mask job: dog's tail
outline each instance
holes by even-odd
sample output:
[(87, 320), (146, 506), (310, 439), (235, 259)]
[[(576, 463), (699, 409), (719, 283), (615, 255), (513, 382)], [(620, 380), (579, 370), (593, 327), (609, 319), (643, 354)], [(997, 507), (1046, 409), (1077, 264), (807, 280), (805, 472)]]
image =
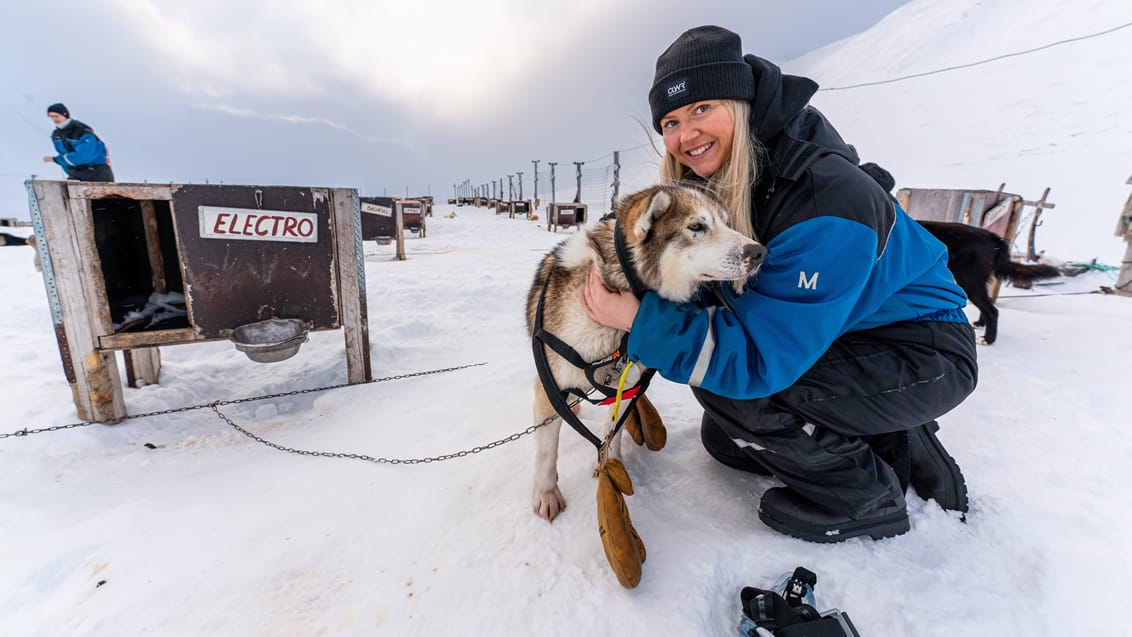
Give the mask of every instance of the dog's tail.
[(1055, 278), (1061, 276), (1060, 272), (1055, 266), (1041, 264), (1035, 265), (1018, 263), (1011, 260), (1009, 256), (1009, 250), (1004, 246), (996, 251), (994, 266), (994, 273), (998, 278), (1008, 280), (1016, 287), (1023, 288), (1030, 288), (1035, 281)]

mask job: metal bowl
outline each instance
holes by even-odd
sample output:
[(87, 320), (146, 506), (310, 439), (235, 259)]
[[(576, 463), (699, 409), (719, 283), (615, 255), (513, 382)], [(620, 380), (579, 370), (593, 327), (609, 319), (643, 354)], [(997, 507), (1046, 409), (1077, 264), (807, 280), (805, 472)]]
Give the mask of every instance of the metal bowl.
[(308, 329), (301, 319), (270, 319), (264, 321), (243, 325), (233, 329), (229, 337), (237, 349), (243, 352), (253, 361), (261, 363), (270, 363), (285, 360), (295, 355), (302, 344), (308, 341)]

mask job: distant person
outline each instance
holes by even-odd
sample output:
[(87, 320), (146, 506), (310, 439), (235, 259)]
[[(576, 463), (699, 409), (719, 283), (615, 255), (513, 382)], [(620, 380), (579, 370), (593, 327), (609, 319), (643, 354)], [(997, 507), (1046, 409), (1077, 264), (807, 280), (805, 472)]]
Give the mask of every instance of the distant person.
[(69, 179), (97, 182), (113, 182), (114, 178), (109, 162), (108, 152), (105, 144), (94, 132), (90, 126), (78, 120), (72, 119), (66, 106), (60, 102), (47, 107), (47, 117), (57, 126), (50, 137), (58, 154), (43, 156), (44, 163), (55, 163), (63, 168)]
[[(947, 268), (947, 249), (899, 208), (858, 166), (858, 158), (827, 119), (808, 103), (818, 87), (811, 79), (785, 74), (771, 61), (742, 53), (740, 36), (719, 26), (702, 26), (683, 33), (657, 60), (649, 101), (653, 124), (665, 143), (660, 180), (697, 183), (716, 194), (732, 210), (731, 226), (767, 246), (765, 264), (740, 295), (729, 286), (708, 287), (689, 303), (669, 303), (650, 291), (642, 297), (608, 292), (592, 272), (584, 300), (586, 312), (597, 323), (629, 331), (628, 356), (672, 381), (689, 384), (702, 407), (701, 440), (710, 455), (728, 467), (777, 476), (785, 485), (764, 490), (758, 516), (773, 529), (807, 540), (833, 542), (859, 536), (884, 538), (910, 530), (904, 491), (909, 486), (949, 510), (968, 511), (967, 487), (961, 469), (936, 436), (938, 418), (962, 402), (977, 384), (976, 338), (963, 309), (967, 299)], [(695, 241), (708, 230), (692, 223), (676, 241)]]

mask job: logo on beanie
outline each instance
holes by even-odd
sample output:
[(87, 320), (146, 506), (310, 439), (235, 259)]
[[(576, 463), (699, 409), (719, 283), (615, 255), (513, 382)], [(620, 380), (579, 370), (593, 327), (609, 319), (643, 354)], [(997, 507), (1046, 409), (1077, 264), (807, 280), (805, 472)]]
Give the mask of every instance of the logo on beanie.
[(687, 80), (682, 80), (677, 83), (672, 85), (667, 88), (667, 98), (672, 99), (687, 91)]

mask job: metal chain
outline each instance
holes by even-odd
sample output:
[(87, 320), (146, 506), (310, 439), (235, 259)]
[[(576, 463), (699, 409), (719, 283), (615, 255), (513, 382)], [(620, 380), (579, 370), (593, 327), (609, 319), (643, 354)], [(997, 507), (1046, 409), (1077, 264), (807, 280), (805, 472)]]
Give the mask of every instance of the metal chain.
[(73, 423), (37, 429), (25, 429), (7, 433), (0, 433), (0, 439), (11, 437), (21, 437), (40, 433), (60, 430), (81, 427), (98, 423), (84, 421)]
[[(191, 411), (211, 407), (215, 405), (227, 405), (323, 391), (358, 385), (398, 380), (443, 373), (486, 365), (486, 362), (477, 363), (426, 371), (401, 374), (373, 379), (364, 383), (343, 383), (329, 386), (296, 390), (286, 392), (213, 402), (129, 415), (118, 421), (143, 418)], [(0, 440), (11, 437), (22, 437), (34, 434), (87, 426), (100, 423), (89, 421), (81, 421), (73, 423), (37, 429), (25, 429), (7, 433), (0, 433)]]
[[(220, 402), (209, 405), (220, 419), (244, 435), (266, 446), (282, 451), (301, 455), (323, 457), (353, 459), (379, 464), (406, 465), (427, 464), (460, 458), (479, 453), (518, 440), (555, 421), (559, 416), (554, 414), (543, 421), (520, 432), (495, 441), (456, 452), (432, 457), (414, 458), (393, 458), (375, 457), (363, 454), (303, 450), (284, 446), (265, 439), (240, 426), (218, 409)], [(581, 402), (581, 397), (568, 406), (572, 408)]]

